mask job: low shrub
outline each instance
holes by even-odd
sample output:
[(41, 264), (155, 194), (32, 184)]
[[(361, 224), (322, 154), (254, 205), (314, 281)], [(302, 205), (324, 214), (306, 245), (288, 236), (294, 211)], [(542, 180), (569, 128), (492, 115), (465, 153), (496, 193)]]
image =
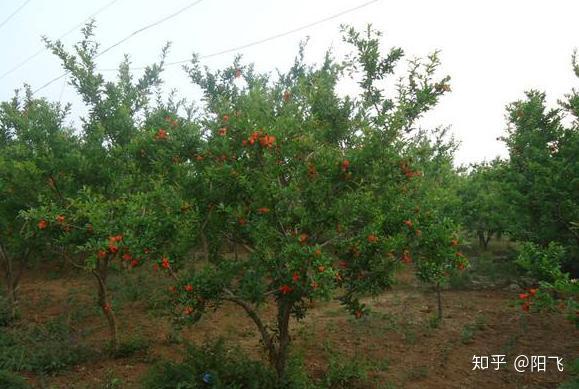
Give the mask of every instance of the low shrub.
[(349, 358), (339, 354), (335, 354), (330, 357), (329, 363), (324, 382), (326, 388), (353, 388), (357, 385), (363, 384), (368, 378), (369, 364), (362, 358)]
[(545, 249), (528, 241), (522, 245), (521, 250), (516, 262), (522, 268), (532, 277), (538, 281), (554, 282), (562, 278), (563, 274), (561, 270), (561, 264), (565, 256), (565, 251), (562, 246), (552, 241)]
[(171, 389), (178, 388), (182, 389), (205, 388), (209, 385), (214, 388), (227, 388), (231, 389), (240, 388), (275, 388), (275, 374), (261, 363), (251, 360), (236, 347), (228, 347), (222, 339), (212, 342), (208, 342), (202, 346), (188, 345), (184, 360), (180, 363), (170, 362), (162, 362), (149, 370), (142, 382), (142, 387), (152, 389)]

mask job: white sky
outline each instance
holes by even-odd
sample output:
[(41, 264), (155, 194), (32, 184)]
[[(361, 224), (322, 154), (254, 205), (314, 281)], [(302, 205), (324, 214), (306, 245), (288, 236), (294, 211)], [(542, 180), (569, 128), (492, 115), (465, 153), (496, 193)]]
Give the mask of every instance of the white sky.
[[(361, 9), (311, 28), (243, 50), (244, 61), (256, 63), (258, 70), (288, 69), (297, 53), (298, 41), (310, 35), (306, 58), (310, 62), (320, 62), (325, 49), (331, 46), (343, 53), (338, 24), (347, 23), (362, 29), (369, 22), (384, 33), (384, 49), (400, 45), (408, 57), (424, 56), (436, 49), (441, 49), (442, 74), (450, 74), (453, 90), (423, 122), (425, 126), (450, 125), (454, 135), (462, 143), (456, 158), (458, 163), (474, 162), (505, 154), (504, 146), (495, 139), (503, 134), (505, 126), (505, 105), (523, 96), (523, 91), (533, 88), (546, 91), (552, 104), (578, 83), (571, 70), (570, 59), (574, 48), (579, 48), (579, 1), (491, 0), (480, 1), (420, 0), (393, 1), (382, 0)], [(137, 35), (99, 58), (99, 66), (105, 68), (116, 67), (125, 52), (129, 54), (135, 66), (147, 65), (156, 59), (165, 41), (173, 42), (168, 61), (190, 58), (192, 52), (206, 54), (241, 45), (302, 26), (366, 2), (366, 0), (271, 1), (263, 0), (206, 0), (169, 21)], [(0, 75), (36, 52), (42, 45), (40, 35), (55, 39), (112, 0), (32, 0), (0, 29)], [(97, 16), (97, 39), (105, 48), (140, 28), (190, 4), (193, 0), (119, 0)], [(47, 51), (0, 80), (0, 100), (11, 99), (14, 90), (27, 81), (35, 89), (62, 73), (58, 60)], [(73, 102), (75, 112), (81, 112), (82, 108), (71, 87), (60, 80), (38, 93), (50, 99)], [(177, 88), (183, 97), (195, 97), (193, 88), (178, 65), (167, 69), (164, 76), (168, 88)], [(0, 0), (0, 23), (22, 4), (26, 0)], [(202, 61), (211, 68), (229, 65), (234, 57), (232, 53)], [(75, 31), (62, 40), (69, 46), (79, 38), (81, 31)]]

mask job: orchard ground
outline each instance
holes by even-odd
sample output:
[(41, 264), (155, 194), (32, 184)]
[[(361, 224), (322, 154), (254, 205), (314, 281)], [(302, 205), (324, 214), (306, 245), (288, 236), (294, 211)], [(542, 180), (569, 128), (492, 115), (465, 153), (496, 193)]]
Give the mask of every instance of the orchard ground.
[[(335, 368), (350, 371), (352, 376), (344, 387), (373, 388), (503, 388), (550, 388), (573, 379), (573, 363), (579, 349), (579, 330), (559, 313), (523, 313), (516, 302), (521, 282), (501, 252), (502, 247), (495, 244), (488, 255), (471, 251), (472, 268), (453, 281), (443, 294), (444, 318), (440, 324), (436, 320), (436, 299), (432, 289), (418, 282), (409, 267), (397, 275), (398, 282), (390, 291), (365, 301), (372, 309), (371, 314), (357, 320), (343, 310), (337, 302), (316, 302), (311, 315), (293, 327), (293, 353), (303, 357), (306, 371), (315, 379), (321, 380)], [(186, 328), (177, 335), (171, 328), (169, 320), (162, 315), (164, 295), (170, 293), (171, 280), (148, 267), (134, 269), (128, 277), (121, 275), (111, 278), (112, 298), (117, 308), (122, 348), (115, 359), (101, 349), (102, 339), (107, 337), (106, 321), (93, 301), (94, 295), (91, 276), (73, 269), (44, 267), (27, 272), (21, 287), (21, 315), (25, 320), (13, 324), (7, 329), (14, 334), (30, 334), (30, 326), (41, 328), (58, 325), (67, 327), (70, 349), (83, 348), (82, 357), (71, 356), (68, 365), (56, 368), (48, 374), (23, 370), (19, 372), (35, 387), (76, 388), (138, 388), (141, 378), (154, 363), (164, 360), (180, 361), (186, 341), (201, 344), (211, 339), (222, 337), (230, 344), (237, 344), (255, 360), (264, 357), (254, 325), (236, 306), (227, 305), (221, 310), (207, 314), (196, 326)], [(563, 357), (565, 371), (559, 372), (553, 363), (548, 363), (546, 372), (517, 373), (513, 366), (513, 359), (519, 354)], [(473, 371), (473, 355), (507, 354), (507, 365), (498, 370)], [(31, 353), (50, 354), (39, 341)], [(264, 312), (274, 314), (273, 305), (263, 307)], [(55, 364), (48, 356), (39, 360)]]

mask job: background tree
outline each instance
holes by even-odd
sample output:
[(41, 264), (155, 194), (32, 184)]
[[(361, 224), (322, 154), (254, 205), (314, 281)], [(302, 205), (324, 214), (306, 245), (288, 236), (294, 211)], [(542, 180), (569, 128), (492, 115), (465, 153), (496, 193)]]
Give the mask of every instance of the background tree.
[(74, 177), (79, 155), (76, 147), (78, 141), (71, 129), (66, 127), (63, 123), (69, 107), (49, 103), (45, 100), (33, 98), (30, 89), (26, 87), (24, 97), (17, 94), (11, 102), (5, 102), (0, 105), (0, 268), (3, 272), (5, 285), (12, 318), (16, 315), (17, 305), (17, 291), (21, 277), (29, 261), (35, 258), (41, 245), (34, 236), (27, 236), (24, 232), (24, 223), (18, 216), (21, 211), (37, 206), (42, 199), (58, 201), (73, 190)]
[[(75, 54), (68, 53), (60, 42), (46, 41), (49, 48), (60, 58), (72, 84), (88, 107), (88, 114), (79, 133), (79, 141), (74, 149), (79, 156), (74, 184), (76, 191), (55, 201), (44, 199), (35, 207), (24, 212), (31, 236), (42, 230), (50, 244), (67, 247), (74, 264), (91, 272), (96, 278), (97, 302), (109, 324), (112, 350), (116, 351), (118, 344), (117, 325), (112, 302), (107, 289), (108, 274), (113, 270), (125, 267), (132, 268), (148, 260), (167, 270), (172, 270), (179, 258), (187, 256), (196, 238), (196, 205), (187, 193), (190, 188), (189, 169), (199, 135), (197, 128), (177, 117), (175, 113), (162, 108), (151, 109), (150, 97), (155, 88), (161, 84), (160, 76), (166, 47), (163, 51), (160, 63), (147, 67), (142, 77), (134, 82), (132, 78), (127, 57), (120, 65), (116, 82), (106, 82), (101, 74), (97, 74), (95, 61), (98, 55), (98, 44), (92, 41), (94, 24), (88, 24), (83, 30), (84, 38), (75, 48)], [(54, 219), (57, 223), (47, 228)]]
[[(563, 265), (577, 274), (579, 259), (579, 236), (573, 226), (579, 219), (578, 195), (577, 197), (579, 162), (577, 158), (579, 151), (578, 91), (573, 91), (560, 102), (560, 108), (548, 109), (545, 100), (545, 94), (537, 91), (526, 92), (526, 99), (512, 103), (507, 108), (509, 124), (507, 135), (503, 138), (509, 150), (508, 179), (516, 194), (508, 199), (515, 208), (518, 222), (512, 236), (519, 240), (533, 242), (545, 247), (551, 242), (558, 242), (566, 248), (568, 258)], [(576, 57), (573, 56), (574, 70), (578, 77)]]
[(454, 155), (457, 145), (453, 139), (447, 137), (445, 128), (440, 128), (430, 132), (421, 130), (412, 138), (405, 150), (406, 155), (412, 160), (416, 170), (414, 172), (405, 165), (401, 165), (401, 169), (413, 182), (407, 201), (414, 205), (414, 212), (404, 222), (408, 234), (416, 235), (413, 250), (417, 277), (422, 281), (433, 285), (437, 298), (437, 320), (441, 320), (443, 316), (442, 299), (441, 295), (443, 286), (447, 283), (451, 275), (468, 267), (468, 261), (459, 250), (459, 243), (457, 232), (460, 218), (459, 177), (453, 165)]
[(461, 213), (460, 217), (463, 227), (477, 238), (480, 246), (485, 250), (493, 236), (499, 236), (510, 230), (517, 229), (512, 225), (516, 225), (520, 222), (515, 216), (509, 199), (516, 195), (513, 191), (506, 176), (508, 167), (504, 161), (497, 159), (489, 163), (474, 164), (468, 173), (463, 176), (458, 191), (461, 202), (460, 207)]

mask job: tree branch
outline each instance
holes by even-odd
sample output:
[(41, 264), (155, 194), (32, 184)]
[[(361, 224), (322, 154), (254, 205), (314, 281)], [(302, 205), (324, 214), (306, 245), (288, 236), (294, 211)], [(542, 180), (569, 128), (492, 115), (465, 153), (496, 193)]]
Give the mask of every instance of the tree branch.
[(224, 289), (227, 294), (228, 295), (221, 298), (224, 300), (229, 301), (234, 303), (242, 307), (250, 318), (254, 321), (260, 333), (265, 346), (271, 356), (275, 353), (275, 349), (272, 338), (268, 331), (266, 326), (258, 315), (254, 308), (248, 303), (237, 297), (236, 297), (232, 291), (226, 288)]

